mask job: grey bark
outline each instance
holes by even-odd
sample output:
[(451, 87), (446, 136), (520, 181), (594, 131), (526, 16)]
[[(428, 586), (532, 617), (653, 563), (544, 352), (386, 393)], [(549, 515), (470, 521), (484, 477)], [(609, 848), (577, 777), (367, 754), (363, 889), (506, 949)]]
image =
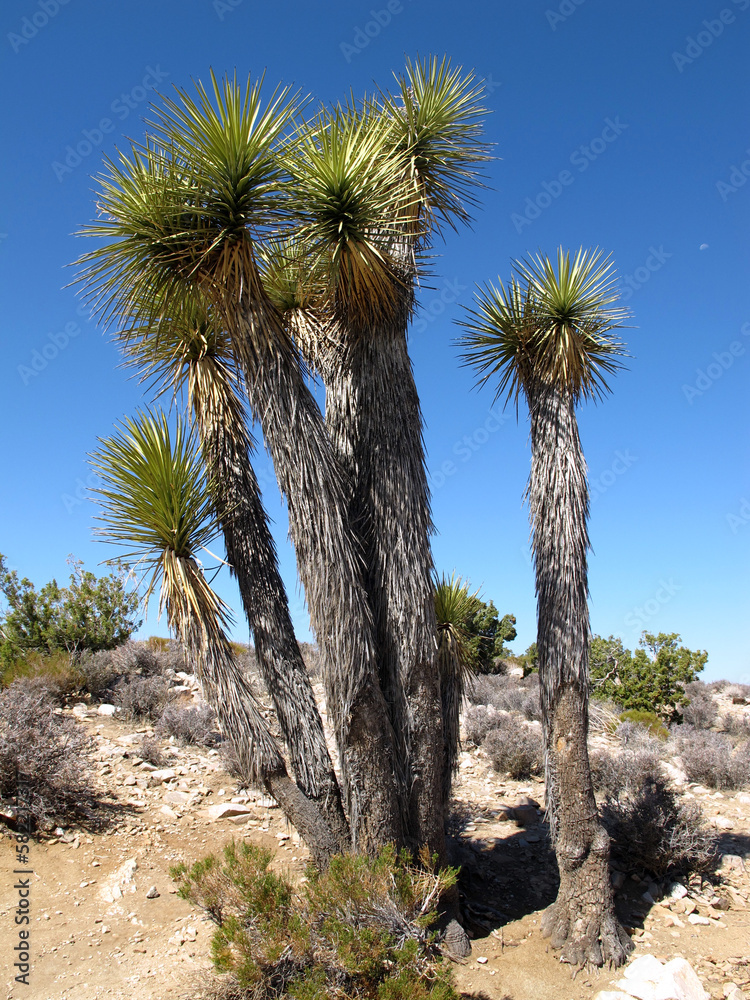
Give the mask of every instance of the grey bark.
[(528, 489), (538, 605), (537, 643), (545, 744), (547, 813), (561, 877), (559, 896), (543, 916), (542, 931), (562, 953), (563, 960), (578, 964), (622, 964), (632, 945), (616, 918), (609, 874), (609, 838), (599, 822), (590, 771), (587, 746), (588, 722), (588, 652), (590, 636), (587, 573), (589, 496), (586, 467), (578, 432), (573, 399), (555, 388), (537, 383), (526, 386), (531, 420), (532, 466)]

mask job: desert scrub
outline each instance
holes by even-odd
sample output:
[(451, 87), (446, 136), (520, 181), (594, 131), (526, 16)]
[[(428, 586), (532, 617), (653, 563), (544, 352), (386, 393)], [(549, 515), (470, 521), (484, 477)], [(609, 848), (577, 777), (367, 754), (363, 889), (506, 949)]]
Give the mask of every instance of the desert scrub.
[(170, 703), (164, 710), (155, 728), (159, 734), (174, 737), (181, 745), (213, 746), (220, 738), (216, 713), (209, 705), (194, 707), (182, 708)]
[(677, 747), (687, 775), (690, 780), (712, 788), (728, 790), (746, 787), (750, 782), (750, 741), (741, 742), (735, 747), (731, 738), (723, 734), (683, 726), (676, 736)]
[(497, 773), (507, 773), (511, 778), (519, 780), (543, 773), (543, 749), (541, 732), (538, 728), (528, 725), (511, 715), (500, 716), (497, 723), (488, 734), (482, 745)]
[(236, 996), (256, 1000), (287, 997), (296, 1000), (458, 1000), (447, 964), (443, 964), (431, 930), (440, 893), (455, 884), (456, 872), (447, 868), (437, 873), (427, 857), (415, 865), (408, 853), (385, 847), (376, 858), (353, 855), (335, 856), (325, 873), (309, 867), (306, 882), (297, 892), (286, 878), (270, 870), (273, 853), (254, 844), (232, 842), (226, 846), (222, 856), (212, 855), (190, 866), (178, 865), (170, 873), (180, 884), (180, 895), (206, 910), (218, 926), (212, 941), (212, 959), (217, 970), (236, 986)]
[(642, 869), (656, 877), (706, 871), (714, 866), (717, 856), (717, 836), (708, 826), (699, 805), (693, 801), (682, 800), (668, 785), (664, 777), (650, 779), (636, 792), (623, 792), (607, 799), (602, 810), (602, 819), (612, 839), (613, 854), (624, 870)]
[(590, 755), (591, 774), (595, 790), (609, 798), (614, 798), (623, 793), (636, 794), (649, 782), (661, 777), (662, 773), (661, 765), (663, 750), (661, 741), (653, 738), (635, 740), (631, 738), (628, 743), (623, 743), (612, 752), (605, 750), (591, 750)]
[(169, 682), (161, 676), (137, 676), (121, 679), (113, 693), (112, 703), (121, 710), (122, 717), (129, 720), (148, 720), (154, 722), (159, 720), (168, 704), (175, 696), (170, 690)]
[(50, 700), (59, 705), (64, 703), (85, 687), (84, 679), (79, 667), (74, 658), (67, 651), (58, 650), (51, 653), (31, 651), (3, 667), (1, 678), (2, 688), (8, 688), (16, 682), (26, 687), (29, 691), (42, 693)]
[(498, 721), (502, 716), (500, 712), (492, 706), (479, 704), (470, 706), (465, 713), (464, 722), (464, 733), (466, 740), (477, 746), (481, 745), (491, 730), (498, 725)]
[(667, 740), (669, 733), (659, 716), (652, 712), (631, 709), (623, 712), (620, 716), (621, 722), (640, 726), (648, 730), (652, 736), (656, 737), (661, 740)]
[(718, 708), (712, 696), (712, 692), (707, 685), (700, 681), (696, 681), (686, 685), (685, 692), (690, 701), (683, 707), (682, 716), (683, 722), (695, 727), (709, 730), (716, 720)]
[(16, 682), (0, 694), (0, 797), (4, 804), (17, 806), (20, 820), (29, 820), (31, 825), (44, 828), (72, 817), (91, 817), (95, 805), (89, 770), (89, 760), (94, 742), (69, 718), (55, 713), (54, 704), (43, 691), (29, 689), (24, 683)]

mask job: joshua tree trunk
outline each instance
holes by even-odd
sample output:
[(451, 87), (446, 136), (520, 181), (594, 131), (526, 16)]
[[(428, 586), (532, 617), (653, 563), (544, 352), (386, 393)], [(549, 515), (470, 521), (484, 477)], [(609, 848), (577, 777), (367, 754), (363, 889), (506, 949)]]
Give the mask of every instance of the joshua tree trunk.
[(388, 326), (375, 327), (359, 334), (347, 332), (345, 348), (328, 368), (326, 418), (331, 439), (350, 480), (352, 521), (362, 536), (365, 551), (367, 588), (374, 614), (379, 676), (396, 736), (401, 804), (408, 837), (414, 846), (425, 844), (445, 861), (443, 782), (443, 727), (437, 652), (431, 552), (429, 538), (432, 528), (422, 435), (422, 418), (405, 336), (408, 307), (404, 302), (404, 314)]
[(350, 524), (342, 471), (337, 461), (319, 409), (302, 376), (297, 360), (276, 330), (278, 321), (268, 308), (260, 313), (249, 310), (245, 318), (249, 336), (237, 338), (238, 355), (244, 370), (249, 398), (273, 461), (280, 489), (287, 501), (290, 531), (314, 629), (322, 650), (328, 709), (333, 717), (340, 749), (346, 805), (354, 847), (369, 851), (387, 842), (402, 842), (402, 827), (394, 771), (394, 735), (376, 673), (372, 618), (363, 581), (362, 551)]
[(253, 635), (257, 660), (263, 681), (271, 697), (290, 756), (291, 766), (297, 782), (307, 798), (316, 803), (327, 820), (341, 851), (350, 846), (349, 828), (344, 814), (339, 787), (327, 747), (322, 722), (290, 618), (284, 585), (279, 573), (275, 547), (250, 459), (251, 442), (244, 426), (244, 414), (231, 412), (210, 391), (200, 392), (201, 367), (214, 364), (212, 357), (196, 362), (191, 383), (191, 396), (198, 425), (205, 464), (215, 484), (217, 508), (232, 572), (236, 576), (249, 625)]
[(283, 759), (262, 715), (259, 710), (252, 692), (235, 659), (228, 642), (222, 637), (207, 636), (203, 629), (193, 625), (177, 630), (196, 664), (198, 678), (203, 687), (206, 699), (216, 712), (223, 729), (235, 748), (243, 779), (249, 783), (262, 785), (278, 802), (287, 817), (307, 844), (316, 863), (323, 868), (340, 848), (339, 842), (321, 812), (318, 804), (308, 798), (289, 776)]
[(528, 492), (533, 538), (538, 606), (538, 649), (546, 759), (547, 811), (561, 879), (558, 897), (543, 917), (542, 930), (556, 948), (562, 948), (562, 960), (577, 964), (621, 964), (633, 946), (617, 920), (609, 874), (609, 838), (599, 822), (593, 790), (587, 748), (588, 718), (588, 667), (589, 627), (587, 569), (589, 499), (586, 468), (579, 437), (573, 399), (555, 388), (537, 383), (527, 386), (531, 423), (532, 467)]

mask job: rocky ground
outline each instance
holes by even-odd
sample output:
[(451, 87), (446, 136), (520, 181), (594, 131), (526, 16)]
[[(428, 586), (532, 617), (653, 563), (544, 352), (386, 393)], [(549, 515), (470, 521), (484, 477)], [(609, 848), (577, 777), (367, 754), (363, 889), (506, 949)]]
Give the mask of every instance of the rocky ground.
[[(151, 728), (131, 725), (84, 704), (69, 711), (96, 740), (96, 780), (110, 802), (108, 826), (99, 830), (57, 829), (51, 837), (30, 843), (29, 875), (16, 875), (15, 839), (6, 831), (0, 854), (3, 982), (6, 998), (99, 1000), (165, 1000), (191, 996), (196, 975), (210, 967), (211, 921), (176, 894), (168, 869), (178, 861), (194, 861), (232, 838), (244, 837), (277, 850), (275, 865), (301, 877), (308, 854), (272, 800), (252, 791), (237, 789), (217, 751), (158, 741), (166, 762), (159, 768), (140, 759), (137, 747)], [(517, 1000), (589, 1000), (601, 991), (620, 991), (613, 996), (647, 1000), (668, 995), (656, 983), (675, 969), (665, 963), (685, 958), (700, 980), (684, 998), (700, 1000), (700, 986), (712, 997), (750, 998), (750, 793), (715, 793), (695, 785), (684, 790), (699, 800), (721, 836), (722, 868), (709, 878), (694, 877), (684, 883), (653, 884), (628, 873), (615, 874), (618, 910), (635, 943), (634, 960), (648, 956), (663, 963), (629, 964), (629, 971), (572, 972), (558, 962), (539, 932), (540, 911), (555, 898), (556, 874), (546, 830), (537, 807), (543, 795), (542, 781), (516, 782), (495, 773), (481, 748), (461, 754), (451, 833), (456, 862), (462, 865), (461, 888), (464, 912), (473, 942), (472, 956), (456, 965), (458, 985), (465, 993)], [(18, 899), (17, 879), (30, 879), (30, 987), (14, 982), (13, 947), (18, 939), (13, 919)]]

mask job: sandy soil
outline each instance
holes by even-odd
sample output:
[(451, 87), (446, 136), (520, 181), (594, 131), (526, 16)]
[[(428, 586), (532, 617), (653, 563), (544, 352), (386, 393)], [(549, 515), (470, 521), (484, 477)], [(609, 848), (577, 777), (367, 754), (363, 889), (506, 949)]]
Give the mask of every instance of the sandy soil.
[[(15, 838), (6, 830), (0, 846), (0, 916), (2, 920), (2, 983), (7, 998), (99, 1000), (168, 1000), (189, 995), (197, 971), (210, 968), (211, 922), (176, 894), (168, 869), (179, 860), (192, 861), (240, 836), (276, 849), (276, 866), (300, 875), (308, 854), (276, 806), (256, 792), (239, 793), (216, 752), (162, 743), (173, 776), (147, 770), (135, 753), (144, 730), (80, 709), (76, 718), (97, 740), (97, 782), (112, 803), (110, 826), (105, 831), (61, 830), (53, 838), (30, 843), (29, 874), (16, 875)], [(554, 899), (557, 878), (544, 825), (522, 828), (504, 815), (503, 806), (516, 804), (523, 795), (541, 802), (542, 782), (518, 783), (494, 774), (482, 750), (462, 753), (452, 840), (457, 863), (462, 864), (461, 893), (473, 945), (473, 956), (456, 966), (458, 985), (468, 994), (519, 1000), (588, 1000), (619, 977), (609, 970), (574, 975), (556, 959), (539, 932), (540, 911)], [(713, 997), (723, 997), (725, 984), (735, 982), (750, 996), (750, 794), (713, 793), (692, 786), (689, 790), (721, 828), (721, 852), (745, 858), (747, 864), (729, 859), (711, 880), (692, 879), (687, 898), (657, 905), (642, 899), (649, 886), (628, 876), (617, 896), (620, 918), (632, 931), (637, 951), (666, 959), (681, 956), (689, 960)], [(30, 986), (15, 982), (17, 881), (30, 879)], [(231, 802), (246, 810), (243, 815), (214, 820), (210, 808)], [(690, 923), (690, 910), (702, 921)]]

